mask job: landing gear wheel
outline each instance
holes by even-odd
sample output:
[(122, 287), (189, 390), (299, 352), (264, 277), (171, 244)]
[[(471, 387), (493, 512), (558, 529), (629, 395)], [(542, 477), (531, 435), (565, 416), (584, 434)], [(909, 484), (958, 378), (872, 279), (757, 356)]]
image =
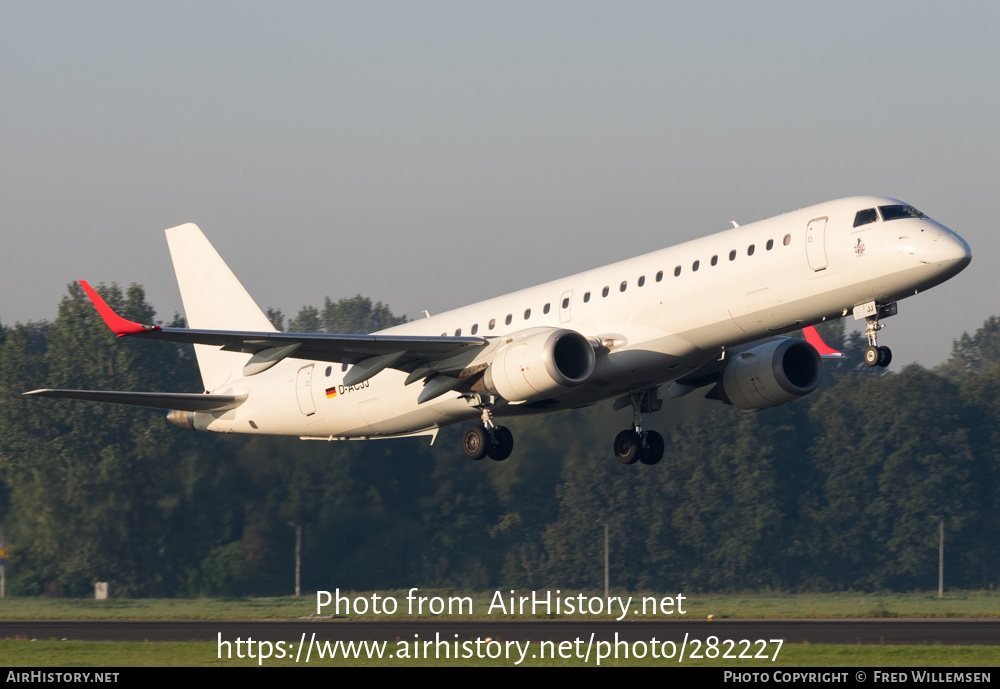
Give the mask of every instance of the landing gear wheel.
[(892, 357), (891, 350), (886, 346), (878, 346), (878, 352), (879, 354), (877, 364), (880, 367), (887, 367), (891, 363)]
[(663, 457), (665, 446), (662, 436), (657, 431), (649, 431), (644, 434), (644, 444), (639, 453), (639, 461), (647, 465), (653, 465), (659, 462)]
[(878, 366), (883, 355), (880, 352), (880, 348), (875, 346), (867, 346), (864, 351), (864, 362), (870, 367)]
[(508, 428), (500, 426), (495, 426), (493, 430), (493, 435), (494, 441), (490, 446), (486, 454), (494, 461), (504, 461), (512, 454), (514, 440), (512, 433)]
[(462, 448), (467, 457), (473, 460), (480, 460), (486, 455), (488, 447), (488, 439), (485, 428), (481, 426), (470, 426), (464, 430), (462, 441)]
[(633, 464), (638, 460), (641, 443), (639, 435), (633, 430), (630, 429), (620, 432), (617, 436), (614, 443), (614, 451), (616, 459), (621, 463), (626, 464)]

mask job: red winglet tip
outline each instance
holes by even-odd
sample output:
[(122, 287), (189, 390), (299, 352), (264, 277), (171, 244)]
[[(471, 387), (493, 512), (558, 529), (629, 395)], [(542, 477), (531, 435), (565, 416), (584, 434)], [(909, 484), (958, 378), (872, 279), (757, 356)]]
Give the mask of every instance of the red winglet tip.
[(803, 333), (807, 342), (815, 348), (821, 356), (827, 355), (838, 356), (842, 356), (842, 352), (834, 349), (825, 343), (814, 326), (809, 326), (803, 329)]
[(159, 328), (158, 326), (143, 326), (142, 324), (124, 319), (112, 310), (88, 282), (80, 280), (80, 284), (102, 318), (108, 326), (118, 337)]

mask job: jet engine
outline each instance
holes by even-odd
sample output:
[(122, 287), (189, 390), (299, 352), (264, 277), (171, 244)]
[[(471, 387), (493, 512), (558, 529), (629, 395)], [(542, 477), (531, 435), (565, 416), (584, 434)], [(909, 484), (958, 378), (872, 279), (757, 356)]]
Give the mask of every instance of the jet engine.
[(539, 328), (523, 331), (510, 337), (508, 343), (501, 347), (484, 374), (483, 383), (488, 391), (511, 402), (531, 402), (549, 398), (580, 386), (591, 376), (595, 367), (595, 355), (591, 343), (578, 332), (566, 329), (548, 328)]
[(822, 374), (822, 360), (816, 349), (805, 341), (781, 337), (735, 355), (723, 370), (721, 378), (713, 392), (725, 402), (747, 411), (766, 409), (796, 400), (816, 390), (819, 385)]

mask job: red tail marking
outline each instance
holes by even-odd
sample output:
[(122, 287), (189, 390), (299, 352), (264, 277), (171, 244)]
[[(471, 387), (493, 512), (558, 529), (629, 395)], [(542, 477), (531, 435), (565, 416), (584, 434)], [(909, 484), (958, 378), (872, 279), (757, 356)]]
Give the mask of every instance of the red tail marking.
[(109, 328), (119, 337), (126, 335), (153, 330), (159, 330), (161, 326), (146, 326), (123, 318), (113, 311), (93, 288), (86, 281), (80, 280), (80, 284)]
[(813, 346), (821, 356), (826, 355), (842, 355), (841, 352), (832, 348), (824, 342), (814, 326), (809, 326), (803, 329), (803, 333), (807, 342)]

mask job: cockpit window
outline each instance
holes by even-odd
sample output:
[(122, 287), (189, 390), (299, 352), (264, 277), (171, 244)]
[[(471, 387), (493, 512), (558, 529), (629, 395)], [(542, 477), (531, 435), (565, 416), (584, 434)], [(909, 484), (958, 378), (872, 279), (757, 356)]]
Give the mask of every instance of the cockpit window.
[(890, 206), (882, 206), (878, 207), (883, 219), (886, 221), (903, 218), (923, 218), (924, 214), (911, 206), (901, 205), (894, 205)]
[(854, 223), (854, 227), (858, 227), (875, 222), (878, 220), (875, 208), (862, 210), (857, 212)]

